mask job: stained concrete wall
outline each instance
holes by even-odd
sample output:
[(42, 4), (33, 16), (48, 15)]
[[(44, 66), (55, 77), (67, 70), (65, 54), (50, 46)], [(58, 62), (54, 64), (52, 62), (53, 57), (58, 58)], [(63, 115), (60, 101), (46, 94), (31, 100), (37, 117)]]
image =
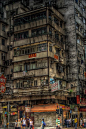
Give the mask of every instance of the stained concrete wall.
[(34, 114), (34, 127), (40, 127), (42, 122), (42, 119), (43, 117), (46, 124), (46, 127), (55, 127), (56, 123), (56, 112), (38, 112), (40, 113), (37, 112), (35, 113)]

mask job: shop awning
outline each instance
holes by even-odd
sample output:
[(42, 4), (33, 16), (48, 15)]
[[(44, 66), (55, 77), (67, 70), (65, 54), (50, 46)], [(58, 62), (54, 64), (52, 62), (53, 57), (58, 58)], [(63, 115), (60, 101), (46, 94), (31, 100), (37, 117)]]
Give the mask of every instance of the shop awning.
[[(51, 112), (56, 111), (58, 104), (47, 104), (43, 105), (34, 105), (32, 109), (31, 107), (31, 112)], [(62, 105), (63, 110), (64, 109), (64, 105)], [(60, 106), (61, 106), (61, 105), (60, 104)]]
[(53, 104), (55, 105), (50, 104), (52, 105), (45, 105), (33, 106), (35, 107), (31, 108), (31, 112), (47, 112), (56, 111), (57, 107), (57, 105)]

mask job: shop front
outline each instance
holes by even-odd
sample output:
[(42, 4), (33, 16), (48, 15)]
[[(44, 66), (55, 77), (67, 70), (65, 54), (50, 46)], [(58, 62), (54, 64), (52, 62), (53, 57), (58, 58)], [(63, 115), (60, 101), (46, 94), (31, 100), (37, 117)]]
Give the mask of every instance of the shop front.
[(34, 112), (34, 125), (35, 127), (39, 127), (41, 124), (42, 119), (43, 117), (46, 122), (46, 126), (49, 127), (55, 127), (56, 125), (56, 119), (58, 116), (58, 114), (56, 112), (57, 107), (64, 109), (63, 110), (63, 119), (62, 119), (62, 115), (60, 115), (60, 117), (62, 120), (64, 125), (65, 114), (65, 110), (67, 113), (69, 109), (64, 105), (59, 104), (55, 103), (56, 104), (44, 104), (34, 105), (32, 109), (31, 107), (31, 112)]

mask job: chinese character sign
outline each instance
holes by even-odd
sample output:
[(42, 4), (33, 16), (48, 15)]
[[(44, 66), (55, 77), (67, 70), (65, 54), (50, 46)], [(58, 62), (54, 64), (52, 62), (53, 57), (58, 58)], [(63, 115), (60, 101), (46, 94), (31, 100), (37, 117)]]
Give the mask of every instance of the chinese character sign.
[(59, 82), (59, 81), (56, 82), (51, 85), (51, 92), (52, 92), (56, 91), (60, 89)]
[(6, 79), (3, 74), (2, 74), (0, 78), (0, 89), (1, 93), (4, 93), (6, 89), (5, 83), (6, 85)]

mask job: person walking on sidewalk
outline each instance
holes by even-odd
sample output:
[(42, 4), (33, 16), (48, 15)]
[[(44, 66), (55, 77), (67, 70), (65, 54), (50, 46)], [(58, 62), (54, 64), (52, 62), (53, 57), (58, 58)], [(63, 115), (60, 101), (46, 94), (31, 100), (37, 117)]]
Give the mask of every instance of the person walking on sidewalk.
[(34, 128), (33, 127), (33, 122), (30, 118), (30, 129)]
[(18, 123), (16, 119), (15, 125), (15, 129), (17, 129), (17, 123)]
[(44, 118), (42, 118), (42, 120), (41, 129), (44, 129), (45, 125), (46, 125), (44, 121)]
[(24, 116), (23, 121), (23, 126), (22, 124), (23, 128), (24, 129), (25, 129), (26, 125), (26, 121)]
[(58, 115), (58, 118), (56, 120), (56, 129), (61, 129), (60, 125), (61, 123), (60, 117)]
[(18, 129), (21, 129), (21, 122), (19, 118), (18, 120), (18, 124), (17, 125)]
[(75, 125), (75, 129), (77, 129), (77, 116), (74, 121)]
[(80, 126), (82, 129), (83, 122), (81, 117), (80, 120)]

